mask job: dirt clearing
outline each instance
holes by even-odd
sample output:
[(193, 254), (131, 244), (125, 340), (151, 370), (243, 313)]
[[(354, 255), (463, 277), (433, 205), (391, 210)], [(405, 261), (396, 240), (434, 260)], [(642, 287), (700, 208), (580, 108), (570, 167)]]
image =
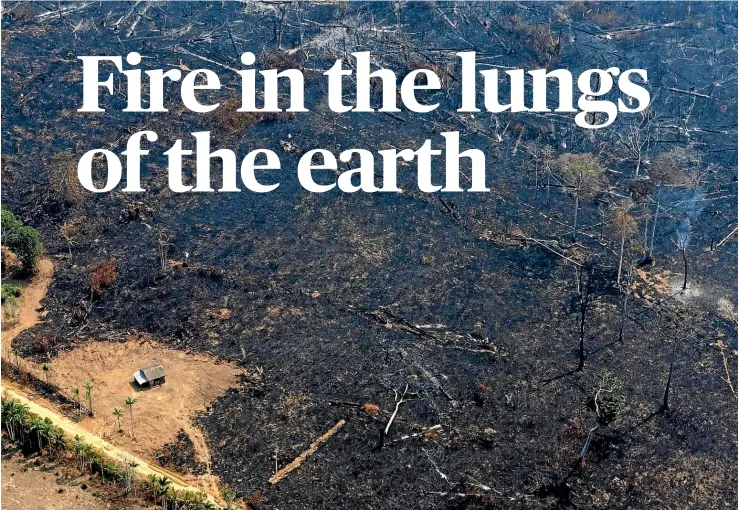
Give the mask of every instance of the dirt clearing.
[[(210, 464), (210, 455), (203, 432), (192, 423), (195, 416), (230, 388), (238, 385), (238, 376), (243, 370), (206, 355), (190, 354), (169, 349), (164, 345), (149, 339), (132, 339), (122, 343), (104, 342), (91, 342), (58, 356), (51, 364), (51, 381), (71, 396), (73, 387), (80, 388), (80, 397), (86, 404), (84, 382), (88, 380), (93, 381), (92, 396), (93, 417), (83, 415), (80, 426), (139, 456), (153, 461), (158, 450), (167, 443), (174, 442), (180, 429), (184, 429), (194, 444), (198, 461)], [(166, 371), (166, 382), (162, 386), (146, 390), (140, 390), (132, 385), (132, 372), (154, 363), (162, 363)], [(131, 414), (124, 402), (127, 396), (138, 400), (133, 406), (134, 441), (131, 434)], [(120, 431), (113, 411), (115, 407), (123, 411)]]

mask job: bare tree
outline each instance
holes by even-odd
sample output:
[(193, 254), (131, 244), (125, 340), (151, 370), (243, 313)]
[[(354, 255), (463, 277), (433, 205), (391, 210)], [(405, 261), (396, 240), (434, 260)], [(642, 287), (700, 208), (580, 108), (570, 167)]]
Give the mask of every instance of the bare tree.
[(619, 331), (618, 340), (621, 344), (624, 340), (624, 331), (625, 323), (627, 315), (628, 303), (631, 291), (632, 280), (633, 272), (633, 267), (631, 266), (628, 271), (626, 284), (623, 290), (623, 296), (621, 304), (621, 317)]
[(688, 244), (689, 236), (689, 232), (685, 233), (678, 233), (676, 240), (672, 240), (672, 243), (679, 249), (683, 262), (683, 278), (682, 291), (686, 291), (688, 287), (688, 275), (689, 263), (687, 253)]
[(156, 234), (156, 239), (159, 259), (160, 263), (160, 267), (163, 272), (166, 271), (167, 264), (168, 260), (168, 255), (170, 244), (171, 237), (164, 229), (160, 229)]
[(629, 125), (628, 132), (626, 136), (616, 133), (622, 146), (625, 150), (623, 155), (623, 159), (634, 162), (635, 166), (633, 178), (638, 180), (644, 159), (648, 159), (646, 155), (651, 139), (651, 126), (654, 116), (652, 111), (647, 109), (641, 112), (641, 121), (635, 121)]
[(620, 209), (615, 211), (612, 218), (612, 225), (616, 234), (620, 239), (619, 259), (617, 279), (617, 285), (619, 286), (621, 282), (622, 271), (624, 254), (626, 243), (634, 235), (638, 232), (638, 227), (635, 218), (628, 212), (627, 209)]
[(668, 375), (665, 387), (661, 409), (662, 412), (669, 410), (669, 402), (671, 386), (672, 382), (674, 365), (676, 356), (676, 350), (678, 342), (676, 338), (675, 338), (672, 350), (671, 358), (669, 368)]
[[(579, 301), (580, 320), (579, 329), (579, 363), (576, 371), (583, 371), (586, 359), (585, 340), (585, 332), (586, 318), (590, 302), (592, 285), (592, 279), (594, 271), (594, 266), (589, 264), (581, 268), (575, 267), (577, 282), (577, 286)], [(583, 281), (585, 272), (587, 274), (586, 281)]]

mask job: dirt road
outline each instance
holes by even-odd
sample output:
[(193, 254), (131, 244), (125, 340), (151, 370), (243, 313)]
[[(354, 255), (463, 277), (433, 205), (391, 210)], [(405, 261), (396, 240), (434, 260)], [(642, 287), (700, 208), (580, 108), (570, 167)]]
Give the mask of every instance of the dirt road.
[(3, 383), (3, 391), (9, 396), (16, 399), (27, 406), (30, 412), (42, 418), (49, 418), (54, 424), (60, 428), (70, 437), (78, 435), (83, 438), (85, 443), (88, 443), (103, 452), (106, 457), (120, 463), (134, 462), (139, 465), (134, 470), (144, 478), (150, 475), (165, 476), (173, 481), (172, 485), (174, 489), (203, 492), (213, 504), (217, 504), (215, 498), (195, 487), (190, 486), (175, 474), (149, 463), (143, 459), (112, 445), (98, 436), (90, 433), (69, 419), (29, 398), (20, 388), (12, 387), (7, 383)]
[[(10, 346), (11, 341), (19, 334), (26, 329), (34, 325), (38, 322), (39, 316), (37, 310), (40, 306), (41, 301), (45, 296), (52, 277), (54, 269), (52, 261), (48, 259), (40, 259), (38, 266), (37, 271), (29, 284), (23, 288), (22, 294), (18, 300), (19, 305), (15, 315), (15, 319), (7, 330), (2, 333), (4, 346)], [(15, 283), (11, 281), (5, 281), (2, 283)]]

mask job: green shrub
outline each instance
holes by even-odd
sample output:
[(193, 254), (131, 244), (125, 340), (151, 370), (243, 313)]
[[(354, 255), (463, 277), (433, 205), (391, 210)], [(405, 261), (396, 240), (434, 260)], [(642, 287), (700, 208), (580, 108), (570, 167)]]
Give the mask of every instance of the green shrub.
[(624, 395), (613, 393), (599, 393), (590, 397), (589, 404), (590, 408), (598, 410), (598, 420), (601, 425), (607, 425), (616, 420), (625, 407), (627, 399)]
[(6, 302), (6, 299), (12, 298), (16, 298), (20, 296), (22, 291), (22, 288), (18, 286), (9, 284), (1, 284), (1, 290), (2, 302)]
[(15, 229), (22, 226), (22, 223), (4, 206), (2, 206), (0, 214), (1, 220), (1, 224), (2, 236), (5, 240), (9, 234)]
[(21, 262), (23, 270), (27, 272), (34, 272), (38, 261), (43, 252), (43, 248), (38, 231), (30, 226), (25, 226), (4, 206), (1, 207), (1, 214), (2, 243), (6, 246), (16, 255)]
[(32, 227), (26, 226), (20, 226), (13, 229), (10, 233), (6, 242), (8, 247), (14, 252), (21, 262), (23, 270), (27, 272), (34, 272), (39, 259), (43, 252), (43, 248), (38, 231)]
[(124, 474), (122, 470), (115, 462), (111, 461), (104, 461), (102, 464), (102, 469), (104, 473), (105, 478), (109, 480), (116, 481), (123, 479)]

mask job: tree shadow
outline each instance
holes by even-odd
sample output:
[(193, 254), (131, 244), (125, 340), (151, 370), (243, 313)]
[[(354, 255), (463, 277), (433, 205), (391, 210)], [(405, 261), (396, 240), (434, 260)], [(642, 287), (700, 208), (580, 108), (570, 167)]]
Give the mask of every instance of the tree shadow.
[(535, 389), (536, 391), (541, 389), (556, 381), (579, 372), (577, 369), (572, 369), (557, 375), (541, 381), (539, 385)]

